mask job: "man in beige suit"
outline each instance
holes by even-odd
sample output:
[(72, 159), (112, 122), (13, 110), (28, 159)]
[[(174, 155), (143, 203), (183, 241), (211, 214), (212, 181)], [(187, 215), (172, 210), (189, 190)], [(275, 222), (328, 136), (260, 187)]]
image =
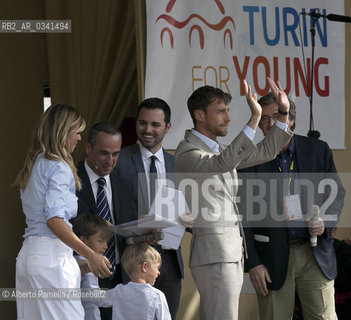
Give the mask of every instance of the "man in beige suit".
[(198, 192), (194, 194), (194, 188), (184, 188), (186, 199), (191, 209), (194, 219), (190, 258), (190, 266), (194, 280), (200, 293), (200, 320), (211, 320), (222, 319), (229, 320), (238, 318), (238, 304), (243, 278), (243, 240), (239, 226), (241, 226), (235, 199), (238, 183), (236, 169), (251, 166), (274, 159), (281, 147), (287, 143), (291, 136), (287, 131), (289, 104), (288, 98), (280, 86), (268, 78), (267, 80), (279, 104), (279, 115), (275, 124), (262, 142), (255, 145), (252, 141), (261, 116), (261, 108), (257, 101), (256, 94), (251, 94), (251, 89), (244, 80), (245, 94), (251, 113), (251, 117), (242, 132), (226, 148), (217, 142), (217, 136), (226, 136), (230, 119), (228, 106), (231, 101), (231, 95), (211, 86), (205, 86), (195, 90), (188, 100), (188, 108), (194, 123), (194, 129), (186, 131), (184, 140), (180, 142), (175, 155), (175, 164), (176, 170), (179, 174), (180, 186), (185, 185), (186, 178), (190, 178), (196, 182)]

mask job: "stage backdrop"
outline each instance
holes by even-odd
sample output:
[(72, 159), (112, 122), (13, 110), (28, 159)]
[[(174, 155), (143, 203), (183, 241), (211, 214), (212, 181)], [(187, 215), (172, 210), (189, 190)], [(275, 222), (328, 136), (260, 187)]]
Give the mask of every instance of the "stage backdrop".
[[(240, 83), (245, 78), (259, 97), (268, 92), (267, 76), (280, 81), (284, 89), (297, 105), (296, 133), (306, 135), (310, 127), (309, 80), (311, 76), (312, 39), (311, 35), (312, 19), (309, 15), (299, 15), (300, 12), (309, 12), (315, 8), (319, 8), (321, 14), (344, 14), (344, 0), (263, 0), (259, 1), (209, 0), (147, 0), (147, 57), (145, 88), (145, 97), (157, 96), (166, 100), (170, 105), (172, 112), (172, 127), (165, 140), (165, 148), (175, 149), (184, 135), (184, 130), (193, 126), (186, 104), (187, 99), (195, 89), (206, 84), (215, 86), (232, 94), (233, 100), (230, 106), (231, 123), (226, 138), (221, 138), (221, 142), (228, 143), (235, 137), (247, 122), (250, 114)], [(315, 50), (313, 100), (314, 129), (320, 131), (322, 139), (328, 142), (333, 149), (344, 149), (345, 111), (344, 98), (345, 36), (345, 23), (330, 21), (321, 17), (316, 23), (315, 34)], [(306, 76), (304, 70), (304, 60), (302, 56), (302, 45), (305, 51)], [(256, 139), (262, 137), (258, 133)]]

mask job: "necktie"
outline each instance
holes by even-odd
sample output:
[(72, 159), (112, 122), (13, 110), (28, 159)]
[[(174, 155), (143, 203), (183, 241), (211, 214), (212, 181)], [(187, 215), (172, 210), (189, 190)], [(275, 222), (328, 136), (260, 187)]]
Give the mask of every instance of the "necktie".
[[(101, 177), (97, 180), (98, 185), (97, 200), (97, 209), (99, 213), (99, 216), (111, 223), (112, 223), (111, 215), (104, 188), (104, 187), (106, 183), (105, 178)], [(108, 243), (108, 247), (105, 253), (106, 258), (107, 257), (111, 264), (114, 269), (116, 263), (115, 242), (114, 237), (112, 237)]]
[(150, 206), (151, 206), (155, 197), (156, 183), (157, 175), (157, 171), (155, 163), (156, 159), (156, 155), (155, 157), (154, 155), (150, 157), (151, 161), (150, 168)]

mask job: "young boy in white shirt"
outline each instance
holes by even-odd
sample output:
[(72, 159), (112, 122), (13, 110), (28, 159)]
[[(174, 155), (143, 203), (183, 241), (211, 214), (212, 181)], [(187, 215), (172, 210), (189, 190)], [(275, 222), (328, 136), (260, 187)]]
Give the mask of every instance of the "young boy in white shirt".
[[(112, 230), (109, 223), (106, 220), (99, 216), (94, 214), (81, 214), (74, 220), (73, 227), (73, 231), (80, 239), (83, 242), (95, 252), (103, 255), (108, 247), (108, 243), (112, 236)], [(93, 301), (86, 299), (81, 299), (85, 314), (84, 320), (101, 320), (100, 313), (98, 306)], [(87, 289), (91, 288), (95, 289), (99, 289), (98, 278), (91, 271), (81, 276), (81, 289)], [(85, 259), (80, 256), (76, 256), (77, 259)]]
[(113, 313), (112, 320), (128, 320), (132, 319), (145, 320), (172, 320), (164, 293), (153, 287), (155, 281), (159, 274), (159, 269), (161, 265), (161, 256), (156, 250), (146, 243), (141, 243), (127, 247), (121, 259), (121, 263), (131, 280), (128, 284), (124, 285), (120, 284), (114, 288), (107, 291), (105, 297), (97, 302), (100, 307), (112, 307)]

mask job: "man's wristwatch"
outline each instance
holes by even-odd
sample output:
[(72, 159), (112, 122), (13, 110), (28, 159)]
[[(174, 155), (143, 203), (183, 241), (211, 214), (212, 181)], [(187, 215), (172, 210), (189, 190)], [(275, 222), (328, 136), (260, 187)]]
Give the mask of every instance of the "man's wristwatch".
[(278, 113), (282, 115), (288, 115), (289, 113), (289, 111), (283, 111), (279, 109), (278, 108)]

